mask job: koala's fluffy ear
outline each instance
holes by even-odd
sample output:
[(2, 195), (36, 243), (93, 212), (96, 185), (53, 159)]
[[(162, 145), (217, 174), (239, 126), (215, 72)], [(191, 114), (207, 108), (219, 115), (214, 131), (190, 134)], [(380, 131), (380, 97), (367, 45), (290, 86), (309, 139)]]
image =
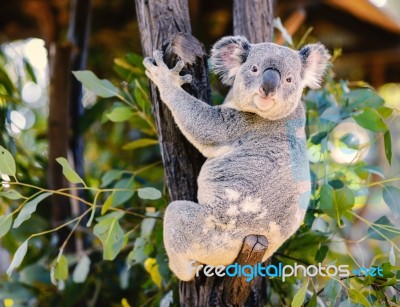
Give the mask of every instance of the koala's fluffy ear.
[(300, 57), (303, 64), (303, 78), (304, 86), (307, 86), (312, 89), (316, 89), (319, 88), (326, 69), (328, 65), (330, 57), (329, 53), (323, 45), (319, 43), (314, 44), (310, 44), (303, 47), (299, 52)]
[(239, 68), (246, 60), (251, 47), (251, 46), (247, 39), (243, 36), (229, 36), (221, 39), (215, 43), (211, 51), (211, 62), (213, 67), (213, 71), (220, 76), (222, 82), (228, 85), (232, 85), (234, 81), (237, 72)]

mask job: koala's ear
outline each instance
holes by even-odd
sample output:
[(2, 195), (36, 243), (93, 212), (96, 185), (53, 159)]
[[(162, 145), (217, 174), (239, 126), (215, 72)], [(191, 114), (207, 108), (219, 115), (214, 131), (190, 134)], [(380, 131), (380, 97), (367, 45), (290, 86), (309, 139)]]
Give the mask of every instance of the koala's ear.
[(316, 89), (320, 87), (320, 84), (324, 75), (330, 59), (330, 55), (326, 48), (320, 43), (310, 44), (303, 47), (299, 52), (300, 57), (303, 64), (303, 78), (304, 86), (307, 86), (312, 89)]
[(211, 51), (211, 62), (213, 67), (213, 71), (220, 76), (222, 82), (228, 85), (232, 85), (234, 81), (237, 72), (239, 68), (246, 60), (251, 47), (251, 46), (247, 39), (243, 36), (229, 36), (221, 39), (215, 43)]

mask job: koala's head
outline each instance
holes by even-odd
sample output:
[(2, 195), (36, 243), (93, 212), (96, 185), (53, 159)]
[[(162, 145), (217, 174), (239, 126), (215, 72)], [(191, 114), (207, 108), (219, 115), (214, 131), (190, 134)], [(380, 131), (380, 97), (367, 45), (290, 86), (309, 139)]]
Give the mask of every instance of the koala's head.
[(246, 38), (242, 36), (223, 37), (213, 47), (211, 51), (211, 60), (214, 72), (220, 76), (224, 84), (233, 86), (233, 94), (229, 104), (238, 110), (255, 113), (266, 119), (275, 120), (285, 117), (295, 110), (299, 103), (303, 89), (307, 87), (314, 89), (319, 88), (321, 80), (325, 72), (330, 56), (324, 46), (318, 43), (307, 45), (298, 51), (272, 43), (250, 44)]

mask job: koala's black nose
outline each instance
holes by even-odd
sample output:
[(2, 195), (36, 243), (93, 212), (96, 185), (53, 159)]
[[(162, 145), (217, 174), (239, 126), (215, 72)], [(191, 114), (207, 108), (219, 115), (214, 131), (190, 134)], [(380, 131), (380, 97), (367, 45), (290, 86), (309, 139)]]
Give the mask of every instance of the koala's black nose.
[(273, 68), (267, 68), (263, 73), (262, 84), (261, 86), (266, 96), (267, 95), (275, 92), (280, 83), (280, 72)]

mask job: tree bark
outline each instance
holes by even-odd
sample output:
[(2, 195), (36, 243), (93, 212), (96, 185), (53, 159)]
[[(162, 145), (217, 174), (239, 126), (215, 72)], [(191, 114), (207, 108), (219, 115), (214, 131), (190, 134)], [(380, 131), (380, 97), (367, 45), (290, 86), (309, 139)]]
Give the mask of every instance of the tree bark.
[[(184, 74), (189, 73), (193, 76), (194, 81), (191, 86), (185, 84), (184, 89), (194, 96), (210, 104), (210, 92), (206, 56), (202, 46), (190, 33), (190, 23), (187, 4), (186, 0), (164, 0), (160, 1), (136, 0), (136, 12), (139, 24), (143, 52), (145, 56), (151, 56), (154, 49), (162, 49), (166, 52), (164, 59), (169, 67), (173, 67), (178, 59), (183, 59), (186, 64)], [(151, 84), (151, 93), (153, 109), (156, 120), (162, 156), (165, 168), (166, 182), (171, 200), (197, 200), (197, 177), (205, 158), (184, 138), (174, 122), (170, 112), (162, 102), (153, 84)], [(265, 279), (255, 277), (252, 282), (247, 282), (241, 277), (207, 277), (203, 274), (190, 282), (180, 282), (180, 306), (263, 306), (265, 299)], [(272, 33), (272, 1), (264, 0), (256, 3), (247, 4), (243, 1), (235, 1), (235, 17), (237, 29), (234, 33), (247, 36), (254, 43), (270, 40)], [(245, 237), (242, 249), (236, 260), (236, 263), (253, 265), (260, 262), (266, 250), (268, 243), (265, 237), (256, 235)], [(256, 22), (258, 26), (253, 33), (252, 22)], [(246, 7), (247, 11), (239, 12), (239, 6)], [(238, 23), (246, 23), (243, 27), (239, 28)], [(252, 16), (248, 14), (255, 14), (255, 21)], [(256, 10), (265, 10), (260, 13)]]
[[(52, 43), (50, 46), (49, 58), (50, 56), (50, 87), (49, 106), (48, 129), (49, 167), (48, 165), (49, 175), (49, 185), (50, 189), (55, 190), (67, 187), (68, 184), (62, 172), (61, 166), (54, 160), (59, 157), (67, 157), (68, 149), (69, 127), (69, 91), (68, 93), (69, 85), (70, 61), (72, 49), (71, 45), (67, 43)], [(52, 195), (52, 222), (55, 226), (65, 219), (70, 216), (70, 203), (68, 198), (58, 195)], [(69, 232), (67, 229), (61, 229), (59, 233), (61, 242), (66, 238)]]
[[(209, 85), (209, 79), (205, 52), (203, 47), (195, 38), (190, 35), (191, 30), (187, 2), (186, 0), (162, 0), (158, 1), (148, 0), (136, 0), (136, 12), (140, 29), (142, 50), (145, 56), (152, 56), (153, 51), (157, 49), (168, 49), (170, 53), (176, 51), (176, 54), (170, 54), (165, 56), (166, 64), (173, 68), (179, 56), (186, 61), (185, 73), (191, 73), (194, 77), (196, 87), (185, 86), (191, 94), (207, 103), (211, 103), (211, 97)], [(161, 101), (154, 85), (151, 83), (151, 92), (152, 104), (159, 136), (161, 152), (165, 170), (165, 179), (169, 194), (171, 200), (197, 200), (197, 176), (205, 159), (182, 134), (177, 127), (169, 110)]]
[(249, 1), (243, 0), (234, 0), (233, 17), (234, 35), (244, 35), (252, 43), (260, 43), (270, 41), (272, 40), (273, 32), (273, 21), (274, 15), (273, 11), (274, 5), (274, 0), (258, 0), (260, 1), (253, 0)]
[[(91, 9), (91, 0), (72, 0), (71, 2), (69, 27), (68, 32), (68, 40), (73, 46), (74, 50), (71, 61), (71, 70), (82, 70), (86, 68), (87, 57), (88, 41), (90, 31)], [(82, 177), (84, 176), (84, 144), (79, 125), (84, 111), (82, 100), (82, 84), (69, 72), (70, 84), (69, 92), (70, 94), (69, 98), (70, 104), (69, 106), (70, 112), (71, 135), (69, 139), (69, 145), (73, 158), (75, 171)]]

